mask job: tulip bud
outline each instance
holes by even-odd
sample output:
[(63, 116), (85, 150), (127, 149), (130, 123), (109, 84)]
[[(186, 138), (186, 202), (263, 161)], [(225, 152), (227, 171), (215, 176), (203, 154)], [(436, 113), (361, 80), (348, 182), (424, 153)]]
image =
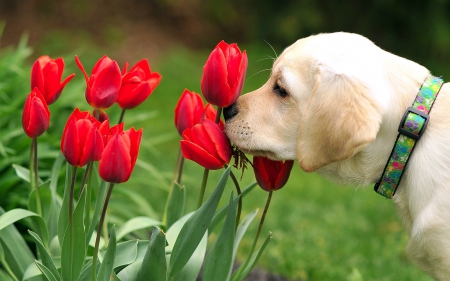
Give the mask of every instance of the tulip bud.
[(75, 56), (75, 60), (78, 66), (84, 75), (87, 86), (85, 94), (87, 102), (93, 107), (97, 109), (105, 109), (111, 107), (116, 102), (122, 82), (122, 77), (118, 63), (105, 55), (95, 64), (90, 77), (87, 74), (83, 66), (77, 56)]
[(185, 129), (190, 128), (199, 123), (202, 117), (204, 110), (203, 108), (204, 106), (201, 96), (198, 94), (185, 89), (180, 98), (175, 109), (175, 125), (180, 135), (181, 135)]
[(224, 132), (219, 125), (205, 118), (203, 122), (185, 130), (184, 131), (182, 136), (183, 140), (180, 141), (183, 157), (196, 162), (207, 169), (216, 170), (224, 167), (225, 164), (229, 163), (232, 155), (232, 151), (230, 143)]
[(102, 155), (99, 165), (99, 173), (102, 179), (111, 183), (120, 183), (128, 181), (129, 178), (134, 168), (137, 159), (142, 133), (142, 129), (137, 131), (133, 128), (124, 132), (118, 127), (109, 140), (104, 149)]
[(99, 130), (101, 123), (94, 118), (88, 111), (81, 112), (77, 107), (69, 117), (63, 132), (60, 148), (68, 163), (74, 166), (82, 167), (90, 161), (96, 161), (100, 160), (104, 145), (102, 136)]
[(72, 73), (72, 74), (65, 78), (63, 82), (59, 82), (61, 81), (64, 68), (64, 61), (62, 58), (52, 59), (48, 56), (42, 56), (37, 59), (33, 65), (31, 73), (31, 89), (38, 88), (45, 99), (48, 105), (54, 103), (60, 96), (62, 91), (68, 82), (76, 75)]
[(256, 179), (260, 187), (266, 191), (274, 191), (282, 188), (286, 183), (289, 177), (294, 161), (288, 160), (283, 163), (283, 161), (277, 161), (271, 160), (265, 157), (253, 156), (253, 167)]
[(31, 138), (35, 138), (43, 134), (49, 127), (50, 113), (49, 109), (44, 97), (40, 92), (38, 88), (34, 88), (31, 93), (27, 96), (24, 107), (22, 115), (22, 122), (23, 128), (26, 134)]
[(241, 52), (236, 44), (228, 44), (223, 41), (221, 41), (212, 52), (209, 57), (204, 66), (203, 74), (201, 82), (201, 87), (203, 95), (208, 102), (219, 107), (228, 107), (236, 101), (242, 90), (248, 62), (246, 51)]
[(148, 60), (144, 59), (139, 62), (127, 73), (122, 77), (122, 83), (118, 97), (117, 102), (122, 109), (130, 109), (134, 108), (144, 102), (158, 85), (162, 77), (158, 72), (151, 72)]

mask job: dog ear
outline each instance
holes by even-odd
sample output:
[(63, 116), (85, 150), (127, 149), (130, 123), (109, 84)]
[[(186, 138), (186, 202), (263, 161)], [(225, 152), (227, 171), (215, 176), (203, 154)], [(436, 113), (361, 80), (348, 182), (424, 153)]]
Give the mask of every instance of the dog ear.
[(297, 152), (298, 162), (303, 170), (309, 172), (314, 171), (330, 163), (350, 158), (375, 139), (381, 123), (381, 115), (380, 108), (375, 100), (371, 97), (368, 87), (361, 81), (344, 73), (338, 73), (332, 68), (323, 65), (316, 62), (311, 71), (313, 88), (305, 111), (300, 122)]

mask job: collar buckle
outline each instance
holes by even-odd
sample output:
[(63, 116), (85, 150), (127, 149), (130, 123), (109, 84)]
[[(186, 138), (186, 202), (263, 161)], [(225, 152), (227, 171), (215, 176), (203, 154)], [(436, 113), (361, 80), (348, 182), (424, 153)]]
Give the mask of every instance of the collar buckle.
[[(419, 140), (425, 131), (426, 128), (429, 120), (429, 115), (426, 113), (422, 111), (412, 107), (408, 107), (403, 116), (399, 126), (398, 131), (399, 133), (411, 138), (415, 140)], [(405, 121), (408, 122), (407, 119), (410, 115), (411, 113), (419, 116), (424, 120), (420, 120), (423, 124), (418, 132), (412, 128), (411, 129), (412, 124), (405, 124)]]

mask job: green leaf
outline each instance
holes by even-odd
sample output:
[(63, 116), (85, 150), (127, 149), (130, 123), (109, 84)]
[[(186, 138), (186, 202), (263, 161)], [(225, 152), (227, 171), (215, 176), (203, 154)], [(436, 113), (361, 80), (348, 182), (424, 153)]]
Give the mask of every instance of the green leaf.
[(236, 208), (239, 201), (233, 200), (233, 194), (232, 192), (230, 199), (227, 216), (222, 229), (216, 241), (211, 248), (205, 260), (202, 277), (202, 280), (207, 281), (224, 281), (228, 280), (232, 268), (233, 254), (233, 247), (235, 235), (236, 217)]
[(233, 275), (231, 280), (234, 281), (241, 281), (249, 274), (251, 270), (259, 259), (265, 248), (270, 241), (272, 237), (272, 233), (270, 231), (264, 242), (262, 246), (253, 253), (251, 255), (241, 266)]
[(50, 270), (44, 265), (38, 261), (36, 259), (35, 263), (36, 265), (43, 274), (44, 274), (48, 281), (56, 281), (59, 279), (56, 279), (52, 271)]
[[(53, 261), (49, 253), (43, 244), (39, 236), (35, 233), (31, 231), (28, 231), (33, 240), (34, 240), (37, 247), (38, 252), (42, 262), (42, 264), (45, 268), (47, 270), (51, 273), (54, 279), (59, 281), (61, 278)], [(47, 274), (41, 269), (37, 263), (36, 264), (39, 268), (43, 274), (47, 276)]]
[[(19, 165), (15, 164), (12, 165), (15, 170), (18, 177), (29, 183), (30, 181), (30, 174), (29, 169)], [(38, 178), (38, 181), (39, 185), (42, 185), (43, 183), (42, 179)]]
[(58, 220), (58, 239), (61, 247), (63, 246), (64, 236), (66, 233), (67, 228), (69, 223), (69, 198), (70, 184), (73, 170), (71, 166), (67, 162), (66, 165), (66, 169), (65, 184), (63, 200)]
[(117, 240), (121, 239), (126, 235), (136, 230), (147, 228), (153, 226), (159, 225), (162, 223), (158, 221), (151, 218), (145, 217), (135, 217), (126, 222), (118, 229), (117, 234)]
[[(42, 280), (38, 278), (40, 278), (42, 277), (42, 273), (35, 263), (36, 262), (34, 262), (30, 264), (26, 270), (23, 277), (23, 280)], [(61, 262), (61, 257), (59, 256), (52, 258), (53, 262), (58, 270), (59, 268), (60, 270)]]
[[(229, 205), (227, 202), (227, 204), (223, 206), (217, 211), (212, 220), (208, 229), (210, 233), (214, 230), (214, 229), (222, 220), (225, 216), (227, 212), (228, 206)], [(241, 194), (242, 198), (243, 198), (250, 193), (250, 191), (258, 184), (255, 182), (246, 187), (242, 192)], [(238, 200), (238, 197), (237, 197), (233, 200)]]
[(116, 253), (116, 240), (115, 229), (114, 225), (113, 225), (110, 232), (110, 237), (109, 244), (101, 264), (99, 270), (97, 274), (97, 280), (100, 281), (106, 281), (110, 280), (110, 276), (113, 268), (114, 260)]
[(63, 241), (61, 261), (62, 259), (61, 268), (62, 277), (64, 281), (76, 281), (79, 277), (85, 260), (86, 252), (86, 242), (84, 226), (84, 207), (87, 193), (83, 192), (73, 214), (73, 227), (68, 227)]
[(125, 188), (119, 185), (120, 186), (115, 187), (114, 192), (117, 194), (123, 195), (124, 197), (129, 199), (136, 208), (141, 211), (140, 213), (145, 215), (149, 217), (156, 218), (158, 217), (157, 213), (152, 207), (146, 199), (139, 193), (129, 188)]
[[(23, 276), (29, 265), (34, 263), (35, 258), (21, 235), (17, 230), (14, 225), (10, 225), (0, 230), (0, 240), (4, 253), (5, 260), (8, 262), (8, 265), (14, 274), (21, 280)], [(4, 210), (0, 207), (0, 214), (5, 214)]]
[(96, 228), (99, 222), (101, 214), (105, 200), (107, 188), (108, 187), (106, 182), (102, 180), (100, 184), (98, 193), (95, 205), (94, 213), (87, 232), (86, 237), (86, 244), (88, 244), (89, 243)]
[(175, 222), (180, 218), (181, 218), (184, 212), (186, 197), (186, 188), (183, 186), (181, 186), (177, 183), (173, 183), (173, 187), (171, 190), (166, 206), (166, 213), (165, 224), (166, 230)]
[[(48, 184), (46, 184), (50, 182), (46, 182), (46, 183), (39, 187), (40, 201), (41, 199), (42, 215), (43, 219), (47, 222), (49, 220), (51, 209), (53, 199), (52, 198), (52, 193), (49, 188)], [(37, 213), (36, 200), (36, 191), (34, 188), (30, 193), (28, 201), (28, 210)]]
[(116, 249), (116, 255), (113, 268), (115, 269), (118, 268), (128, 265), (132, 263), (136, 260), (137, 256), (138, 246), (138, 240), (129, 240), (131, 241), (121, 242), (123, 243), (118, 243)]
[(141, 281), (136, 279), (138, 273), (143, 263), (143, 260), (137, 260), (137, 261), (128, 266), (122, 270), (117, 274), (117, 277), (120, 278), (121, 281)]
[(256, 209), (256, 210), (249, 214), (242, 220), (237, 229), (234, 240), (233, 251), (233, 257), (232, 264), (234, 264), (234, 262), (236, 255), (240, 242), (242, 239), (250, 224), (256, 216), (257, 212), (258, 214), (258, 209)]
[(158, 227), (154, 227), (152, 233), (149, 245), (147, 251), (143, 260), (143, 265), (140, 269), (137, 276), (137, 280), (166, 281), (166, 273), (167, 269), (165, 251), (166, 243), (166, 239), (164, 234)]
[(33, 212), (23, 209), (14, 209), (7, 212), (0, 216), (0, 230), (24, 218), (30, 217), (33, 221), (36, 227), (36, 230), (39, 234), (43, 241), (44, 245), (48, 245), (48, 235), (47, 228), (44, 221), (41, 216)]
[(51, 174), (50, 186), (49, 186), (52, 193), (56, 193), (57, 191), (57, 187), (59, 175), (63, 162), (64, 164), (65, 159), (62, 153), (60, 152), (58, 157), (56, 158), (52, 167)]
[(191, 256), (197, 247), (208, 227), (216, 210), (224, 189), (229, 176), (230, 168), (227, 168), (223, 174), (217, 186), (210, 197), (208, 199), (188, 220), (184, 225), (175, 243), (171, 256), (168, 276), (172, 277), (182, 269), (189, 260)]

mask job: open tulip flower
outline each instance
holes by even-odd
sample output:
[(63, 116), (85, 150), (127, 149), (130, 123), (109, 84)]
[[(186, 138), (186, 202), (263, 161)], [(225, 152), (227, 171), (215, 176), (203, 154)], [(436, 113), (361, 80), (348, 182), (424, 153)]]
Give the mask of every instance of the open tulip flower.
[(157, 72), (151, 72), (150, 66), (147, 60), (143, 59), (136, 64), (129, 72), (124, 71), (125, 73), (122, 77), (122, 83), (118, 97), (117, 102), (122, 109), (130, 109), (134, 108), (139, 105), (149, 97), (149, 96), (157, 86), (161, 80), (162, 76)]
[(42, 56), (37, 59), (33, 65), (31, 72), (31, 89), (38, 88), (44, 97), (48, 105), (54, 103), (60, 96), (62, 91), (68, 82), (76, 75), (72, 73), (61, 82), (63, 72), (64, 68), (64, 61), (62, 58), (52, 59), (48, 56)]
[(216, 170), (224, 167), (230, 160), (232, 155), (232, 151), (230, 143), (224, 132), (219, 125), (210, 120), (204, 119), (202, 123), (198, 124), (191, 128), (186, 129), (183, 133), (183, 140), (180, 141), (183, 155), (186, 158), (196, 162), (205, 168), (211, 170)]
[(47, 103), (45, 99), (41, 93), (38, 88), (34, 88), (31, 92), (26, 99), (23, 111), (22, 118), (22, 122), (23, 128), (26, 134), (31, 138), (35, 138), (43, 134), (47, 130), (49, 126), (50, 114)]
[(286, 183), (289, 177), (293, 164), (293, 160), (288, 160), (283, 163), (283, 161), (277, 161), (271, 160), (265, 157), (254, 156), (253, 159), (253, 167), (255, 176), (258, 183), (261, 188), (267, 191), (274, 191), (279, 189), (283, 187)]
[(87, 102), (93, 107), (97, 109), (105, 109), (111, 107), (116, 102), (122, 82), (122, 75), (119, 67), (116, 61), (112, 60), (105, 55), (95, 64), (90, 77), (87, 74), (83, 66), (77, 56), (75, 56), (75, 61), (82, 72), (85, 78), (87, 86), (85, 94)]
[(77, 107), (68, 119), (62, 136), (60, 148), (68, 163), (74, 166), (82, 167), (90, 161), (98, 161), (101, 157), (104, 145), (102, 135), (99, 130), (101, 125), (101, 123), (94, 118), (88, 111), (81, 112)]
[(202, 118), (204, 111), (204, 106), (203, 101), (200, 95), (194, 92), (185, 89), (182, 94), (179, 100), (175, 109), (175, 125), (180, 135), (181, 135), (185, 129), (190, 128), (199, 123)]
[(236, 44), (228, 44), (223, 41), (221, 41), (211, 53), (204, 66), (203, 75), (201, 81), (201, 87), (203, 95), (208, 102), (219, 107), (227, 107), (235, 102), (239, 96), (243, 87), (248, 61), (246, 51), (241, 52)]
[(136, 131), (133, 127), (127, 131), (122, 131), (124, 127), (116, 127), (116, 130), (112, 130), (112, 135), (108, 141), (103, 151), (99, 166), (99, 173), (102, 179), (111, 183), (120, 183), (128, 181), (129, 178), (134, 168), (137, 158), (142, 135), (142, 129)]

